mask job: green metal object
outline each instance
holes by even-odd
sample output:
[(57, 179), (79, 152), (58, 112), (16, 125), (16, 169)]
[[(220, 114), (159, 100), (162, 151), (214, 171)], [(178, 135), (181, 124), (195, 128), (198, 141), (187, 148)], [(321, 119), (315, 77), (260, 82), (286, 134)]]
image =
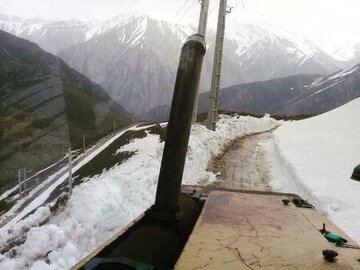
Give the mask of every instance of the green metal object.
[(138, 262), (137, 262), (133, 260), (125, 258), (114, 258), (110, 259), (106, 258), (93, 258), (93, 259), (83, 266), (81, 269), (85, 270), (104, 269), (108, 269), (129, 270), (152, 270), (155, 268), (151, 265), (146, 264)]
[(324, 222), (323, 224), (323, 228), (318, 231), (330, 242), (338, 244), (336, 245), (341, 245), (347, 243), (348, 241), (340, 236), (332, 233), (330, 231), (326, 230), (326, 226)]
[(324, 236), (329, 242), (336, 243), (345, 243), (348, 241), (339, 236), (331, 233), (325, 233)]
[(360, 163), (359, 165), (355, 167), (352, 174), (351, 179), (358, 181), (360, 181)]

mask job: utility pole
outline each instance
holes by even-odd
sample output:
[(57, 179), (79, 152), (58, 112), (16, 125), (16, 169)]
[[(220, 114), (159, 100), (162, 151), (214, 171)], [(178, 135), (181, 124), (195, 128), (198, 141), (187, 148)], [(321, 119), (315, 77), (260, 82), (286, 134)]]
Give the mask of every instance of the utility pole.
[(19, 193), (21, 197), (22, 195), (26, 190), (26, 168), (21, 168), (23, 169), (18, 169), (19, 189)]
[(18, 181), (19, 193), (21, 197), (23, 193), (24, 192), (25, 192), (27, 188), (27, 184), (26, 181), (27, 183), (26, 174), (26, 168), (21, 168), (23, 169), (18, 169)]
[(200, 1), (201, 5), (201, 10), (199, 22), (198, 29), (198, 34), (202, 35), (205, 39), (207, 24), (208, 13), (209, 7), (209, 0), (202, 0)]
[(115, 120), (113, 120), (113, 132), (115, 135)]
[(86, 140), (85, 142), (86, 138), (85, 134), (83, 134), (83, 152), (85, 152), (86, 148)]
[(73, 195), (72, 194), (72, 154), (70, 146), (69, 149), (69, 159), (68, 170), (69, 174), (68, 176), (69, 192), (69, 196)]
[[(206, 32), (208, 15), (209, 5), (209, 0), (199, 0), (199, 1), (201, 5), (201, 9), (199, 21), (198, 30), (198, 34), (202, 35), (205, 39)], [(198, 102), (199, 94), (197, 91), (196, 96), (194, 110), (193, 114), (192, 123), (196, 123), (196, 118), (197, 114)]]
[(207, 124), (207, 128), (211, 130), (215, 131), (216, 127), (216, 123), (218, 118), (218, 107), (219, 93), (221, 73), (222, 60), (223, 50), (223, 46), (225, 30), (225, 22), (226, 14), (231, 12), (231, 8), (227, 11), (227, 0), (220, 0), (218, 19), (215, 50), (213, 66), (211, 86), (209, 101), (209, 106)]
[(21, 184), (22, 186), (21, 173), (21, 169), (19, 169), (18, 172), (18, 184), (20, 197), (22, 195), (22, 191)]
[(23, 168), (23, 175), (24, 187), (24, 191), (26, 191), (27, 187), (27, 183), (26, 172), (26, 168)]

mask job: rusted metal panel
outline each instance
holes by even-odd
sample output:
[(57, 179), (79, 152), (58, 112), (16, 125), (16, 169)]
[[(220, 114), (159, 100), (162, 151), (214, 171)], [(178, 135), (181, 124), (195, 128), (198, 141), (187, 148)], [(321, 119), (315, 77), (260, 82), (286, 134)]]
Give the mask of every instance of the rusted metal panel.
[(327, 249), (334, 249), (334, 244), (329, 243), (319, 232), (317, 228), (292, 204), (284, 205), (281, 200), (288, 197), (267, 195), (239, 193), (220, 191), (212, 191), (209, 196), (199, 219), (179, 260), (176, 265), (175, 269), (302, 269), (357, 269), (349, 264), (340, 251), (337, 261), (333, 263), (328, 262), (323, 259), (322, 250)]

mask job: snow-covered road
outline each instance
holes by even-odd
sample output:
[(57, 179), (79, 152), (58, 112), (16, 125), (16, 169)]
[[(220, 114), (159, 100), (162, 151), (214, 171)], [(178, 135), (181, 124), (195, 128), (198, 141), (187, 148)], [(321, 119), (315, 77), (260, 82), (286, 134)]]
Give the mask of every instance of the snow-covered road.
[(270, 176), (269, 169), (264, 156), (264, 150), (260, 147), (260, 143), (270, 139), (272, 136), (272, 132), (270, 131), (244, 137), (240, 137), (234, 140), (231, 144), (226, 147), (224, 152), (214, 158), (208, 169), (214, 172), (217, 176), (218, 181), (214, 184), (219, 187), (233, 189), (240, 189), (266, 191), (270, 190), (269, 182), (270, 180)]

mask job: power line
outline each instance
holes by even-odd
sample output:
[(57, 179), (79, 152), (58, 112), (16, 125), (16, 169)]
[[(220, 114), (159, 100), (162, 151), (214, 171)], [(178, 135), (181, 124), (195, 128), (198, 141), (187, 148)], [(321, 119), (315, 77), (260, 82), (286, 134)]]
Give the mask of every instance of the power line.
[[(149, 45), (148, 51), (149, 49), (149, 51), (153, 50), (155, 54), (156, 53), (160, 47), (162, 42), (165, 40), (165, 35), (164, 37), (163, 33), (160, 33), (153, 44)], [(196, 0), (193, 0), (190, 5), (185, 11), (181, 18), (177, 16), (179, 16), (179, 15), (190, 2), (190, 0), (186, 0), (185, 2), (180, 9), (179, 9), (174, 17), (175, 19), (174, 23), (176, 23), (179, 19), (183, 18), (194, 4)], [(124, 80), (118, 89), (122, 89), (126, 82), (126, 80)], [(172, 60), (176, 62), (177, 61), (172, 55), (170, 51), (168, 51), (170, 56)]]
[(244, 0), (240, 0), (242, 4), (243, 9), (245, 9), (245, 5)]
[[(158, 38), (156, 44), (155, 42), (156, 48), (152, 50), (154, 50), (154, 52), (157, 52), (160, 47), (161, 46), (163, 41), (164, 41), (166, 37), (165, 36), (160, 34)], [(186, 10), (185, 11), (182, 16), (175, 20), (174, 23), (176, 24), (177, 21), (185, 17), (188, 12), (193, 6), (196, 1), (197, 0), (193, 0)], [(181, 11), (186, 5), (189, 1), (190, 0), (187, 0), (185, 4), (183, 6), (179, 11), (177, 14), (179, 14)], [(170, 53), (169, 55), (172, 59), (172, 60), (176, 61), (176, 59), (172, 57), (171, 52), (168, 53)], [(166, 48), (167, 50), (167, 47)]]
[[(179, 15), (184, 9), (190, 1), (191, 0), (186, 0), (183, 6), (179, 9), (174, 18), (174, 22), (176, 25), (176, 22), (184, 17), (187, 13), (191, 7), (192, 7), (196, 0), (193, 0), (190, 5), (185, 11), (183, 15), (180, 17), (178, 17)], [(157, 51), (161, 45), (162, 42), (164, 41), (165, 37), (161, 32), (153, 44), (149, 46), (149, 50), (154, 50), (154, 52), (158, 52)]]
[(174, 18), (175, 20), (180, 13), (185, 7), (187, 4), (187, 2), (188, 4), (190, 0), (186, 0), (186, 1), (183, 6), (179, 9)]
[(208, 113), (207, 128), (211, 130), (215, 131), (216, 127), (216, 123), (218, 119), (219, 95), (222, 61), (223, 51), (223, 47), (225, 32), (225, 27), (226, 15), (231, 12), (231, 7), (229, 10), (227, 4), (227, 0), (220, 0), (218, 19), (215, 48), (213, 66), (211, 85), (209, 100), (209, 108)]
[(210, 10), (209, 15), (209, 16), (213, 13), (216, 8), (216, 6), (215, 6)]
[(196, 1), (197, 0), (193, 0), (191, 4), (185, 12), (183, 16), (180, 18), (184, 18), (184, 17), (190, 9), (191, 8), (192, 8), (194, 4)]

